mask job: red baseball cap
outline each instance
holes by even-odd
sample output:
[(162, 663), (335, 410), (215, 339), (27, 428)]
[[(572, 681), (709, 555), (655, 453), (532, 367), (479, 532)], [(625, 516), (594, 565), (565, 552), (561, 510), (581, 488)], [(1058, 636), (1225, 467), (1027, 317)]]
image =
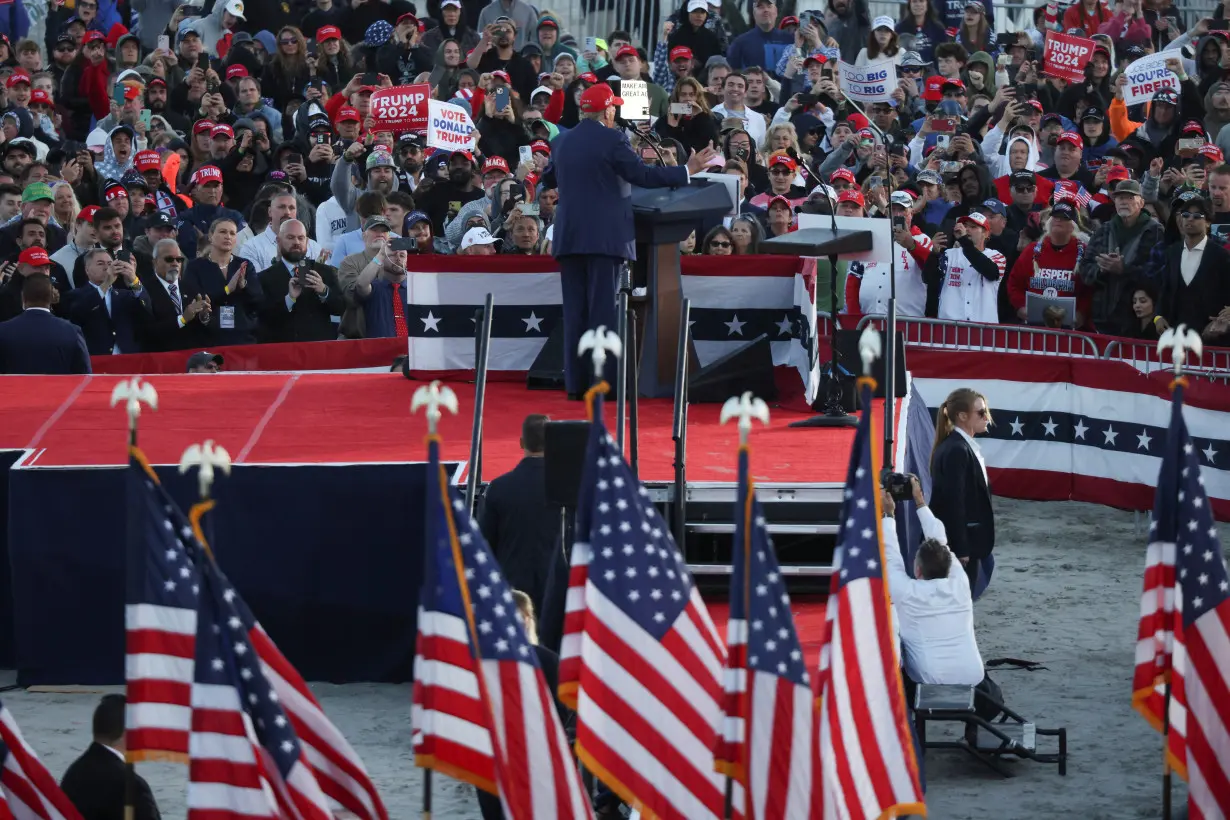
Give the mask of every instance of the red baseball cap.
[(1207, 158), (1210, 162), (1221, 163), (1224, 158), (1223, 151), (1217, 146), (1213, 144), (1204, 144), (1197, 151), (1198, 154)]
[(83, 46), (90, 43), (98, 41), (105, 41), (105, 37), (102, 32), (94, 30), (87, 30), (84, 35), (82, 41)]
[(348, 121), (362, 122), (362, 118), (359, 111), (355, 108), (350, 106), (343, 106), (338, 111), (337, 118), (337, 122)]
[(1060, 134), (1057, 140), (1056, 145), (1063, 143), (1071, 144), (1079, 150), (1083, 150), (1084, 146), (1082, 137), (1077, 133), (1069, 131), (1065, 131)]
[(232, 139), (234, 138), (234, 133), (231, 127), (226, 124), (221, 123), (214, 125), (210, 132), (211, 139), (223, 136)]
[(982, 214), (978, 212), (972, 212), (958, 218), (957, 223), (972, 223), (986, 230), (988, 224), (987, 218)]
[(120, 197), (128, 198), (128, 192), (123, 186), (118, 183), (114, 183), (104, 188), (103, 197), (105, 202), (110, 202)]
[(808, 64), (814, 62), (822, 65), (827, 62), (827, 57), (821, 53), (816, 53), (805, 58), (803, 62), (803, 67), (806, 68)]
[(31, 78), (25, 71), (16, 71), (10, 75), (6, 81), (6, 88), (12, 88), (19, 83), (31, 84)]
[(941, 88), (946, 79), (940, 75), (933, 75), (926, 78), (924, 89), (922, 96), (925, 101), (938, 101), (942, 99), (942, 93)]
[(51, 265), (51, 259), (44, 248), (38, 246), (34, 246), (25, 249), (21, 252), (18, 258), (19, 263), (38, 267)]
[(403, 22), (409, 21), (414, 23), (417, 29), (419, 22), (418, 18), (412, 13), (407, 12), (399, 16), (396, 21), (396, 24), (399, 25)]
[(195, 135), (205, 133), (209, 133), (213, 128), (215, 124), (212, 120), (203, 119), (196, 122), (193, 127), (193, 134)]
[(238, 78), (249, 77), (250, 75), (248, 69), (242, 63), (236, 63), (227, 68), (226, 75), (227, 80)]
[(511, 84), (511, 78), (508, 72), (501, 70), (497, 70), (490, 73), (493, 79), (499, 78), (507, 84)]
[(771, 155), (769, 162), (769, 167), (779, 166), (784, 166), (793, 171), (797, 169), (797, 162), (790, 156), (783, 152), (778, 152)]
[(598, 79), (595, 73), (589, 72), (585, 72), (580, 75), (581, 79), (592, 84), (598, 83)]
[(531, 143), (531, 148), (532, 152), (542, 152), (550, 155), (551, 151), (549, 143), (544, 140), (536, 140)]
[(136, 153), (134, 160), (134, 164), (138, 171), (160, 170), (160, 157), (156, 150), (143, 150)]
[(629, 45), (624, 45), (618, 49), (615, 55), (615, 59), (617, 60), (627, 56), (639, 57), (639, 54), (633, 46)]
[(780, 29), (785, 29), (788, 25), (800, 26), (800, 20), (797, 16), (787, 15), (780, 20), (778, 27)]
[(498, 172), (506, 174), (509, 173), (509, 167), (507, 162), (502, 156), (492, 156), (486, 160), (481, 172), (484, 176), (489, 173)]
[[(1182, 125), (1181, 130), (1182, 133), (1197, 133), (1204, 134), (1205, 130), (1202, 124), (1195, 120), (1189, 120)], [(11, 86), (13, 80), (11, 76), (8, 82)]]
[(323, 26), (316, 32), (316, 43), (322, 43), (330, 39), (342, 39), (339, 27), (328, 25), (330, 26)]
[(856, 184), (856, 179), (854, 175), (849, 169), (844, 168), (840, 168), (831, 173), (829, 180), (830, 184), (835, 182), (840, 179), (848, 182), (851, 184)]
[(943, 78), (940, 84), (941, 90), (946, 86), (952, 86), (964, 90), (966, 87), (963, 81), (959, 78)]
[(1042, 103), (1036, 99), (1032, 99), (1026, 100), (1026, 104), (1033, 108), (1039, 112), (1043, 112), (1044, 110)]
[(840, 191), (837, 198), (837, 203), (848, 202), (852, 202), (857, 204), (861, 207), (865, 207), (865, 200), (861, 191), (856, 188), (851, 188)]
[(610, 86), (605, 83), (598, 83), (585, 90), (582, 94), (580, 100), (580, 108), (582, 112), (593, 113), (603, 111), (609, 107), (623, 104), (623, 99), (615, 96)]
[(213, 165), (205, 165), (192, 174), (190, 181), (192, 185), (202, 185), (211, 182), (216, 182), (220, 183), (224, 180), (222, 173), (218, 167)]
[(691, 49), (685, 46), (676, 46), (669, 51), (669, 60), (673, 62), (681, 59), (692, 60), (694, 55)]
[(790, 199), (783, 195), (774, 195), (769, 201), (766, 207), (766, 210), (771, 210), (774, 205), (779, 204), (784, 204), (789, 210), (793, 211), (793, 204)]
[(48, 105), (52, 105), (53, 103), (47, 92), (41, 89), (34, 89), (31, 93), (30, 104), (31, 106), (39, 104)]
[(95, 215), (100, 208), (96, 205), (89, 205), (80, 210), (77, 215), (76, 220), (85, 222), (92, 223)]
[(1106, 179), (1108, 183), (1127, 179), (1131, 179), (1131, 173), (1125, 166), (1112, 166), (1107, 170)]

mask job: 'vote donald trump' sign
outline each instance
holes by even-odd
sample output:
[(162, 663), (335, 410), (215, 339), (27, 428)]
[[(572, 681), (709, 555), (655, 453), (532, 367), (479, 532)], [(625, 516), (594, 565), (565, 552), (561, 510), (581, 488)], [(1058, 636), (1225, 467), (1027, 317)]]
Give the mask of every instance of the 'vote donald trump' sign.
[(437, 100), (428, 99), (427, 146), (447, 151), (468, 150), (472, 151), (475, 147), (474, 126), (469, 114), (462, 107)]
[(892, 93), (897, 87), (896, 67), (892, 59), (873, 62), (863, 66), (856, 66), (839, 61), (839, 87), (848, 99), (861, 103), (890, 102)]

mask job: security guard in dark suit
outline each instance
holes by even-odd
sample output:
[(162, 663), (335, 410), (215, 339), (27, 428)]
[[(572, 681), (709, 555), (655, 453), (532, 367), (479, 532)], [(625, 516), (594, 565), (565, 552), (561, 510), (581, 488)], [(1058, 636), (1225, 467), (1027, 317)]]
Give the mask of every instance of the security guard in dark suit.
[[(25, 310), (21, 315), (0, 324), (0, 374), (34, 374), (55, 375), (88, 374), (92, 372), (89, 354), (81, 330), (67, 320), (52, 315), (51, 306), (58, 293), (50, 278), (43, 272), (23, 273), (22, 297)], [(50, 270), (50, 259), (42, 248), (30, 248), (22, 252), (19, 266), (32, 266), (41, 271)]]
[(616, 107), (623, 103), (604, 82), (588, 88), (580, 98), (581, 119), (576, 127), (558, 136), (552, 145), (552, 167), (560, 196), (552, 236), (553, 253), (560, 264), (564, 318), (565, 382), (569, 396), (579, 398), (591, 383), (585, 360), (576, 355), (581, 334), (600, 325), (613, 329), (616, 324), (616, 294), (619, 270), (624, 263), (635, 258), (634, 230), (630, 185), (651, 188), (684, 186), (715, 155), (712, 146), (690, 156), (686, 168), (645, 166), (632, 148), (625, 133), (615, 127)]
[[(93, 715), (93, 742), (81, 756), (70, 765), (61, 782), (61, 789), (78, 810), (84, 820), (121, 820), (125, 814), (126, 767), (124, 757), (125, 721), (126, 699), (124, 695), (108, 694), (103, 697)], [(142, 777), (134, 772), (134, 820), (159, 820), (160, 814), (149, 784)]]

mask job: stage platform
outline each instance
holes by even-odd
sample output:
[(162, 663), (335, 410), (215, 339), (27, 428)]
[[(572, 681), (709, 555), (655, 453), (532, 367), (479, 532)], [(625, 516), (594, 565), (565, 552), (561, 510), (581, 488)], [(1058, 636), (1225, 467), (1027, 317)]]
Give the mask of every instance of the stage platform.
[[(149, 379), (159, 393), (159, 410), (143, 414), (140, 426), (141, 444), (153, 464), (176, 464), (187, 445), (209, 438), (227, 449), (236, 464), (264, 465), (404, 463), (424, 460), (425, 423), (408, 412), (413, 392), (420, 384), (391, 373), (225, 373), (213, 375), (158, 375)], [(30, 450), (24, 466), (99, 466), (125, 463), (126, 420), (123, 411), (110, 408), (110, 394), (119, 376), (86, 377), (9, 376), (4, 380), (6, 399), (0, 407), (0, 450)], [(789, 429), (789, 423), (812, 415), (799, 401), (773, 407), (771, 426), (754, 431), (752, 467), (758, 481), (788, 484), (843, 483), (853, 430)], [(492, 382), (488, 385), (485, 408), (482, 479), (486, 481), (512, 468), (522, 455), (518, 444), (521, 422), (528, 413), (544, 413), (558, 420), (585, 418), (584, 403), (568, 401), (562, 391), (528, 391), (522, 382)], [(734, 424), (718, 425), (720, 404), (696, 404), (689, 407), (687, 477), (690, 482), (734, 482), (738, 433)], [(641, 399), (639, 407), (639, 472), (647, 484), (673, 481), (672, 400)], [(453, 382), (461, 411), (440, 423), (446, 458), (467, 461), (473, 418), (474, 384)], [(607, 402), (607, 422), (614, 425), (614, 402)]]

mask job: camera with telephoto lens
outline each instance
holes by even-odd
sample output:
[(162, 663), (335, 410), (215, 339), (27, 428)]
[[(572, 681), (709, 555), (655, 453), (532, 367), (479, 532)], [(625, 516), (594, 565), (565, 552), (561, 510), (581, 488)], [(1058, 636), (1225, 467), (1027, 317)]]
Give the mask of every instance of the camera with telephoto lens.
[(881, 474), (881, 485), (894, 501), (907, 501), (913, 499), (913, 490), (910, 482), (917, 476), (907, 473), (897, 473), (886, 467)]

